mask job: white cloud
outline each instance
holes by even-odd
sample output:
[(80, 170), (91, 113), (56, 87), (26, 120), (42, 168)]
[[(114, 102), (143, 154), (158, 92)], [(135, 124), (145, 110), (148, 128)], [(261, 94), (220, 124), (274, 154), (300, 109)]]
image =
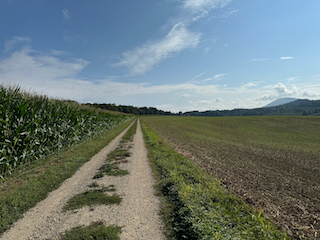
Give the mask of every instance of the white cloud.
[(211, 100), (202, 100), (194, 101), (190, 100), (188, 106), (184, 108), (188, 108), (187, 112), (188, 111), (193, 110), (203, 111), (210, 110), (225, 109), (225, 105), (224, 104), (225, 100), (222, 98), (218, 97)]
[(184, 93), (180, 96), (183, 98), (188, 98), (192, 96), (192, 94)]
[(245, 88), (254, 87), (260, 84), (262, 82), (248, 82), (248, 83), (243, 85), (242, 88)]
[(287, 81), (288, 82), (289, 82), (299, 79), (299, 77), (291, 77), (286, 79)]
[(196, 80), (196, 78), (197, 78), (209, 71), (205, 71), (207, 72), (204, 72), (200, 74), (191, 80), (187, 82), (189, 83), (198, 84), (196, 85), (206, 83), (210, 81), (217, 81), (221, 80), (222, 77), (228, 74), (217, 74), (212, 77), (207, 78), (200, 80)]
[(253, 62), (251, 61), (255, 62), (258, 62), (270, 60), (270, 58), (261, 58), (259, 59), (252, 59), (248, 61)]
[(289, 56), (285, 57), (280, 57), (279, 60), (289, 60), (294, 58), (290, 56)]
[(70, 15), (68, 10), (65, 8), (62, 10), (62, 14), (63, 18), (67, 20), (68, 19), (70, 19)]
[(209, 47), (205, 47), (203, 50), (205, 55), (207, 55), (211, 48)]
[(183, 0), (182, 8), (193, 13), (195, 13), (200, 14), (195, 18), (197, 19), (201, 17), (206, 16), (212, 9), (216, 8), (220, 8), (224, 7), (230, 2), (232, 1), (228, 0), (185, 0), (184, 2)]
[(228, 74), (217, 74), (212, 78), (215, 79), (219, 79)]
[(304, 89), (302, 95), (303, 97), (312, 98), (318, 98), (319, 100), (320, 96), (320, 92), (318, 91), (314, 91), (309, 89), (305, 89), (305, 91)]
[(64, 62), (53, 56), (43, 54), (39, 52), (33, 50), (29, 47), (25, 47), (20, 50), (15, 52), (9, 57), (5, 59), (0, 62), (0, 79), (1, 81), (5, 80), (23, 84), (23, 85), (31, 83), (31, 85), (42, 85), (41, 83), (46, 80), (51, 81), (59, 81), (65, 78), (73, 77), (89, 64), (89, 62), (82, 59), (73, 59), (67, 62)]
[(279, 93), (287, 93), (285, 94), (289, 93), (289, 91), (285, 85), (280, 82), (274, 86), (273, 89), (274, 89)]
[(212, 70), (210, 69), (208, 70), (207, 70), (199, 74), (195, 77), (190, 80), (191, 81), (195, 80), (196, 79), (206, 73)]
[(31, 42), (31, 38), (27, 37), (16, 36), (11, 39), (12, 40), (7, 40), (4, 45), (4, 52), (7, 52), (11, 50), (14, 46), (16, 44), (20, 42), (27, 42), (27, 43)]
[[(318, 80), (312, 85), (304, 82), (297, 86), (290, 84), (284, 84), (280, 82), (276, 84), (257, 88), (258, 82), (250, 82), (242, 86), (236, 87), (224, 87), (213, 84), (203, 85), (193, 82), (174, 84), (153, 85), (146, 83), (132, 83), (122, 82), (120, 77), (98, 77), (95, 79), (85, 80), (79, 77), (84, 71), (89, 62), (83, 59), (74, 59), (72, 58), (65, 60), (60, 59), (60, 53), (35, 51), (29, 47), (25, 47), (13, 53), (8, 57), (0, 60), (0, 83), (10, 82), (14, 84), (19, 84), (22, 88), (55, 97), (75, 100), (79, 102), (100, 102), (121, 104), (139, 106), (158, 106), (163, 110), (168, 110), (176, 112), (183, 111), (199, 110), (200, 111), (209, 110), (241, 108), (250, 108), (264, 106), (271, 100), (287, 96), (299, 98), (320, 98), (320, 85)], [(213, 77), (220, 78), (224, 74), (217, 74)], [(62, 59), (64, 59), (68, 56), (66, 52)]]
[(177, 53), (185, 49), (190, 48), (197, 46), (200, 40), (200, 33), (191, 32), (181, 23), (180, 23), (173, 26), (171, 30), (163, 39), (145, 44), (141, 47), (137, 47), (136, 49), (125, 52), (122, 55), (122, 59), (117, 63), (113, 66), (120, 66), (128, 68), (130, 77), (135, 75), (142, 74), (152, 69), (154, 65), (172, 56), (172, 54)]

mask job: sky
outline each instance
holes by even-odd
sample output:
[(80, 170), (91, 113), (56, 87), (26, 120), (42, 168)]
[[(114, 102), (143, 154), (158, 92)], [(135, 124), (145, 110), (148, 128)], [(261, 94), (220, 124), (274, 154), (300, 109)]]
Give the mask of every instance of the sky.
[(155, 107), (162, 110), (175, 112), (215, 110), (262, 107), (279, 98), (289, 97), (315, 100), (320, 98), (320, 1), (316, 0), (141, 0), (119, 0), (115, 1), (95, 0), (0, 0), (0, 85), (18, 85), (24, 90), (47, 95), (54, 98), (75, 100), (81, 103), (114, 103), (118, 105), (130, 105), (138, 107)]

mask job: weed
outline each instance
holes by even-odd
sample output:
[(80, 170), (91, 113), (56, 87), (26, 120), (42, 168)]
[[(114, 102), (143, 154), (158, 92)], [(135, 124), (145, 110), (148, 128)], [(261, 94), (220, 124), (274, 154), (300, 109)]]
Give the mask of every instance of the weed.
[(103, 240), (120, 240), (119, 234), (121, 233), (121, 227), (115, 226), (110, 226), (106, 227), (103, 223), (104, 222), (95, 222), (97, 223), (92, 223), (88, 226), (81, 226), (73, 228), (72, 229), (61, 234), (61, 240), (86, 240), (90, 239)]
[(115, 176), (126, 175), (130, 173), (126, 170), (123, 170), (119, 169), (119, 167), (115, 166), (117, 165), (106, 163), (108, 164), (103, 165), (100, 169), (100, 171), (106, 174), (107, 175), (111, 176)]
[(109, 185), (108, 187), (104, 187), (98, 191), (105, 192), (109, 192), (116, 191), (116, 187), (115, 189), (114, 185)]
[(98, 179), (103, 177), (104, 176), (102, 172), (97, 173), (96, 175), (94, 175), (93, 179)]
[(97, 182), (94, 182), (88, 186), (91, 188), (94, 188), (99, 187), (99, 183), (98, 185)]
[(111, 161), (123, 159), (126, 157), (130, 157), (131, 153), (126, 149), (122, 149), (118, 148), (108, 154), (107, 157), (108, 155), (108, 160)]
[(120, 204), (122, 198), (117, 195), (109, 196), (105, 195), (102, 190), (92, 190), (76, 195), (70, 199), (68, 201), (64, 207), (63, 206), (63, 211), (73, 210), (78, 209), (84, 206), (89, 206), (91, 207), (95, 205), (106, 204)]

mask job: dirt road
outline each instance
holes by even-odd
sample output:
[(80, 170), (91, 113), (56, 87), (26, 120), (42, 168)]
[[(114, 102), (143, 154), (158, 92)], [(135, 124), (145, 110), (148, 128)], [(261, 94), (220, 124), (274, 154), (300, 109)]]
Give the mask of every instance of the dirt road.
[[(108, 225), (114, 225), (123, 226), (121, 236), (122, 240), (132, 239), (136, 240), (141, 239), (150, 239), (157, 240), (165, 239), (162, 233), (163, 225), (158, 215), (159, 201), (154, 195), (154, 191), (153, 186), (154, 182), (148, 162), (146, 149), (144, 143), (139, 120), (136, 133), (133, 142), (132, 155), (127, 158), (128, 163), (124, 163), (119, 166), (122, 169), (129, 171), (129, 175), (123, 176), (105, 176), (97, 180), (92, 180), (98, 169), (102, 166), (108, 154), (117, 147), (122, 137), (127, 129), (118, 136), (107, 146), (103, 149), (88, 162), (81, 167), (72, 177), (67, 180), (56, 190), (50, 193), (47, 198), (25, 213), (23, 218), (18, 221), (6, 232), (1, 236), (1, 240), (44, 239), (59, 239), (59, 234), (74, 227), (81, 225), (88, 225), (92, 222), (99, 221), (103, 221)], [(120, 205), (101, 205), (91, 208), (85, 207), (75, 211), (62, 212), (62, 208), (70, 198), (89, 189), (88, 185), (96, 181), (99, 185), (104, 186), (114, 185), (118, 191), (114, 192), (122, 197), (122, 201)]]

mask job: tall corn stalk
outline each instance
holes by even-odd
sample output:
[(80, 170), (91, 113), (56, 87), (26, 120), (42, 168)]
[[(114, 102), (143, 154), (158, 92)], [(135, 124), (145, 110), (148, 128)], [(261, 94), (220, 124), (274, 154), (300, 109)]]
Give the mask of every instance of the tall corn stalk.
[(61, 100), (50, 99), (46, 96), (33, 94), (21, 91), (19, 87), (5, 87), (0, 84), (0, 178), (6, 173), (10, 173), (18, 166), (23, 165), (43, 156), (44, 155), (55, 151), (63, 146), (69, 146), (74, 143), (96, 134), (97, 132), (115, 127), (129, 117), (124, 115), (113, 115), (107, 112), (82, 106), (79, 104)]

